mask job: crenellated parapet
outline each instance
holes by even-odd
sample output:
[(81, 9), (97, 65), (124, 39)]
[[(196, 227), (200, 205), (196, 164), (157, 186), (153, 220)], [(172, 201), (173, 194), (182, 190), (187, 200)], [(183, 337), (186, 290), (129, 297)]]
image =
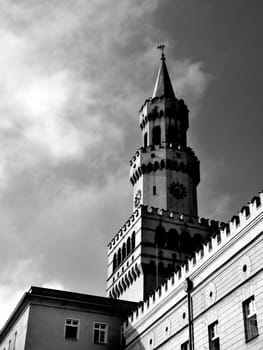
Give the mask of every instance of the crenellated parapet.
[[(198, 246), (213, 234), (217, 234), (218, 230), (224, 223), (220, 224), (216, 221), (185, 215), (181, 213), (148, 206), (140, 205), (122, 227), (114, 237), (108, 246), (108, 268), (107, 291), (108, 296), (115, 298), (124, 298), (128, 290), (132, 290), (133, 285), (136, 291), (136, 283), (142, 278), (146, 281), (141, 300), (153, 289), (152, 283), (159, 283), (157, 282), (147, 282), (147, 279), (153, 280), (156, 279), (156, 270), (160, 274), (159, 281), (166, 277), (176, 270), (177, 266), (188, 258), (193, 253), (193, 248)], [(158, 262), (156, 265), (156, 249), (158, 249)], [(162, 228), (160, 233), (160, 224)], [(156, 235), (161, 234), (159, 238)]]
[[(220, 224), (220, 229), (216, 235), (212, 235), (190, 258), (178, 267), (176, 272), (151, 293), (128, 318), (124, 324), (124, 332), (134, 328), (138, 322), (142, 322), (148, 313), (149, 313), (162, 302), (167, 299), (171, 293), (178, 293), (182, 298), (183, 292), (182, 284), (189, 276), (192, 280), (201, 282), (204, 277), (198, 277), (201, 272), (209, 274), (211, 272), (207, 266), (221, 254), (221, 255), (228, 250), (228, 254), (224, 255), (224, 259), (229, 259), (229, 254), (234, 255), (234, 249), (242, 249), (242, 244), (245, 245), (254, 238), (252, 232), (256, 237), (263, 229), (263, 192), (260, 192), (257, 196), (253, 197), (249, 203), (242, 207), (239, 213), (233, 216), (231, 220), (226, 224)], [(154, 208), (143, 208), (147, 213), (155, 215), (166, 216), (170, 217), (174, 214)], [(209, 222), (205, 219), (196, 219), (204, 225), (219, 225), (215, 222)], [(216, 269), (218, 263), (222, 267), (223, 257), (219, 262), (214, 265)], [(173, 294), (173, 303), (176, 303), (176, 294)], [(258, 225), (258, 229), (253, 231), (250, 230)], [(235, 243), (243, 238), (243, 243)], [(174, 215), (179, 215), (178, 219), (180, 219), (180, 213)], [(230, 250), (232, 246), (233, 251)]]
[[(130, 182), (134, 185), (139, 179), (142, 175), (147, 174), (161, 170), (165, 169), (188, 174), (194, 180), (194, 184), (197, 185), (200, 181), (200, 163), (197, 157), (193, 151), (190, 147), (181, 147), (180, 145), (172, 144), (167, 145), (158, 145), (145, 147), (141, 147), (130, 161)], [(173, 155), (176, 151), (176, 157)]]
[(112, 240), (108, 243), (107, 248), (108, 246), (108, 254), (112, 252), (112, 251), (122, 238), (129, 230), (131, 226), (140, 215), (141, 217), (141, 209), (140, 207), (136, 209), (126, 222), (125, 222), (120, 229), (115, 235)]
[(133, 213), (125, 223), (115, 235), (111, 241), (107, 245), (108, 249), (108, 253), (110, 253), (129, 230), (131, 226), (136, 220), (138, 218), (145, 215), (159, 218), (168, 219), (178, 223), (188, 223), (198, 225), (203, 228), (219, 229), (221, 227), (230, 225), (223, 222), (219, 224), (219, 222), (214, 220), (210, 220), (206, 218), (194, 217), (177, 212), (178, 213), (172, 212), (174, 211), (165, 210), (161, 208), (157, 208), (149, 206), (140, 205)]
[(137, 165), (136, 164), (136, 162), (141, 153), (145, 153), (148, 152), (161, 150), (165, 148), (168, 148), (174, 150), (174, 151), (185, 152), (197, 160), (198, 160), (198, 158), (195, 154), (195, 153), (191, 147), (182, 147), (181, 145), (174, 143), (170, 143), (172, 144), (168, 144), (160, 145), (162, 144), (148, 146), (146, 147), (141, 147), (135, 152), (134, 156), (130, 159), (129, 164), (131, 166)]
[(164, 220), (168, 220), (173, 222), (175, 223), (179, 223), (184, 225), (187, 224), (191, 224), (196, 226), (200, 226), (202, 228), (206, 228), (214, 230), (217, 230), (221, 228), (226, 225), (228, 225), (223, 222), (220, 223), (217, 221), (201, 217), (195, 217), (181, 213), (148, 206), (141, 206), (141, 211), (143, 215), (147, 215), (148, 217), (152, 216), (157, 217)]

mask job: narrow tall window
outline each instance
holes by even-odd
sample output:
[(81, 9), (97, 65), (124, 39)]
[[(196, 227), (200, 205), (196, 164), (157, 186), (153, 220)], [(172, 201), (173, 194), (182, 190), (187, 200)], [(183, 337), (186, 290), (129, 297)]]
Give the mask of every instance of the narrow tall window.
[(121, 264), (122, 260), (121, 248), (118, 249), (117, 260), (117, 265), (119, 266)]
[(144, 136), (144, 147), (147, 147), (147, 133), (145, 133)]
[(123, 261), (126, 257), (126, 246), (125, 242), (122, 246), (122, 259)]
[(153, 186), (153, 195), (156, 195), (156, 186)]
[(168, 128), (168, 144), (175, 143), (176, 141), (176, 127), (174, 126), (169, 125)]
[(160, 224), (156, 227), (155, 234), (155, 243), (158, 247), (159, 248), (165, 248), (167, 242), (166, 241), (166, 233), (164, 227)]
[(220, 350), (219, 336), (218, 333), (218, 321), (215, 321), (215, 322), (209, 325), (208, 327), (209, 345), (209, 350)]
[(16, 344), (17, 334), (17, 330), (14, 335), (13, 348), (13, 350), (17, 349), (16, 348)]
[(104, 323), (95, 322), (93, 328), (93, 342), (97, 344), (107, 344), (108, 330), (108, 324)]
[(131, 247), (133, 251), (135, 248), (135, 232), (133, 232), (131, 240), (131, 243), (132, 247)]
[(247, 342), (254, 338), (258, 335), (258, 331), (257, 320), (255, 304), (254, 296), (251, 296), (251, 297), (243, 302), (243, 312), (244, 322), (245, 334), (245, 338)]
[(185, 342), (181, 345), (181, 350), (189, 350), (189, 341), (187, 341)]
[(117, 267), (117, 257), (116, 252), (113, 257), (113, 271), (115, 271)]
[(11, 340), (9, 340), (8, 346), (8, 350), (11, 350)]
[(131, 252), (131, 241), (130, 236), (127, 240), (127, 257)]
[(153, 145), (157, 145), (161, 144), (161, 130), (160, 126), (155, 126), (152, 131), (152, 143)]
[(177, 250), (179, 247), (179, 243), (178, 245), (179, 239), (179, 237), (177, 231), (174, 229), (170, 229), (168, 232), (168, 241), (167, 243), (168, 249), (175, 250)]
[(68, 339), (73, 340), (77, 340), (79, 335), (79, 325), (80, 321), (76, 319), (68, 318), (65, 321), (65, 338)]

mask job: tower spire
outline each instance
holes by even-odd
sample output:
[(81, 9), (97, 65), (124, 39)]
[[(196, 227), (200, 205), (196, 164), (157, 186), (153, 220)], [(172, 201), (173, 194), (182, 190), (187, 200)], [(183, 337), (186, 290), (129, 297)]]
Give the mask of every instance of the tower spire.
[(166, 46), (167, 45), (162, 44), (160, 45), (158, 45), (157, 48), (158, 49), (162, 51), (161, 60), (165, 60), (164, 50)]
[(158, 45), (157, 49), (162, 51), (161, 57), (161, 61), (156, 81), (153, 93), (152, 98), (159, 97), (165, 97), (173, 99), (176, 99), (171, 82), (168, 71), (165, 61), (165, 55), (164, 53), (165, 45), (163, 44), (159, 45)]

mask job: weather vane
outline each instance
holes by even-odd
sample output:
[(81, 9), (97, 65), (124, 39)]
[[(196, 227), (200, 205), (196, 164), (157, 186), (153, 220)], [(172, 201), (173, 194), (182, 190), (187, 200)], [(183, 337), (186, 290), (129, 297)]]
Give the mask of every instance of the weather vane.
[(159, 46), (158, 44), (157, 49), (161, 50), (162, 54), (161, 59), (165, 59), (164, 50), (166, 46), (163, 44), (160, 45)]

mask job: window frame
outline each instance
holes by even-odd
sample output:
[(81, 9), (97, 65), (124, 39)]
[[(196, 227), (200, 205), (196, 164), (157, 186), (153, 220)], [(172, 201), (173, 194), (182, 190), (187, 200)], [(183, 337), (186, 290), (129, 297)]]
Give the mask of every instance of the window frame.
[[(253, 294), (252, 296), (243, 301), (242, 303), (243, 317), (244, 325), (245, 339), (246, 343), (252, 340), (258, 336), (259, 334), (258, 330), (257, 317), (255, 301), (255, 298)], [(256, 328), (256, 331), (253, 335), (253, 331), (251, 325), (252, 318), (254, 318), (255, 323), (254, 327)], [(252, 314), (250, 309), (249, 311), (249, 306), (252, 301), (253, 311), (252, 309), (253, 313)]]
[[(70, 340), (75, 341), (79, 339), (80, 325), (80, 319), (79, 319), (72, 317), (67, 317), (65, 318), (64, 327), (64, 339), (67, 340), (72, 341)], [(66, 330), (67, 326), (75, 328), (77, 328), (76, 338), (70, 337), (66, 337)], [(72, 325), (68, 324), (67, 323), (68, 320), (78, 322), (78, 324), (77, 325), (73, 325), (72, 323)]]
[[(99, 321), (94, 321), (93, 324), (93, 334), (92, 341), (93, 339), (93, 344), (98, 344), (107, 345), (108, 343), (108, 331), (109, 327), (108, 323)], [(95, 339), (95, 331), (99, 331), (99, 339), (97, 342)], [(100, 336), (101, 332), (104, 332), (104, 342), (100, 341)], [(96, 324), (100, 325), (104, 325), (106, 326), (105, 329), (96, 328)]]
[(218, 330), (218, 320), (217, 320), (212, 323), (208, 325), (208, 332), (209, 346), (209, 350), (220, 350), (220, 340)]
[(189, 340), (185, 341), (185, 342), (181, 344), (181, 350), (189, 350)]

